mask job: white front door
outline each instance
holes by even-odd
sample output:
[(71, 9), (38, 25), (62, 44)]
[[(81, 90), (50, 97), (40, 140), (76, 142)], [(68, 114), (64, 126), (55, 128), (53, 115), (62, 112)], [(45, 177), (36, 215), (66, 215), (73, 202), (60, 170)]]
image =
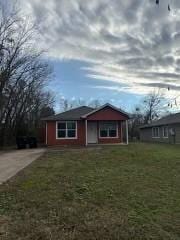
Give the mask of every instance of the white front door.
[(87, 142), (90, 143), (97, 143), (97, 122), (88, 122), (87, 125)]

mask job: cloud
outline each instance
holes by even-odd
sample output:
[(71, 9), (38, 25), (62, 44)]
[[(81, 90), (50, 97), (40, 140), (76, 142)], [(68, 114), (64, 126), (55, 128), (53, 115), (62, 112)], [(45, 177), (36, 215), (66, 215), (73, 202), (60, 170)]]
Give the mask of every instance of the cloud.
[[(154, 87), (171, 86), (174, 91), (179, 91), (180, 85), (180, 7), (180, 0), (174, 0), (171, 6), (172, 12), (167, 11), (168, 0), (161, 1), (159, 6), (152, 0), (93, 0), (89, 1), (83, 0), (44, 0), (43, 2), (39, 0), (29, 0), (25, 1), (21, 0), (23, 9), (34, 17), (35, 21), (39, 24), (42, 35), (41, 46), (49, 49), (49, 57), (60, 59), (85, 61), (89, 63), (89, 67), (83, 68), (85, 76), (88, 77), (110, 81), (114, 84), (124, 84), (128, 87), (118, 90), (139, 94), (149, 93)], [(112, 86), (111, 91), (118, 89)]]

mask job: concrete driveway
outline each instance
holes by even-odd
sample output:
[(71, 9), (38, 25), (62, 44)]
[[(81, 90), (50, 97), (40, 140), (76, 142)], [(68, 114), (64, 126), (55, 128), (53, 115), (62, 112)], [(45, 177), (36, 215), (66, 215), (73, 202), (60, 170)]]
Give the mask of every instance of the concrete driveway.
[(32, 162), (41, 156), (46, 150), (44, 149), (26, 149), (24, 150), (16, 150), (8, 152), (4, 152), (0, 153), (0, 184), (1, 184), (9, 179), (15, 175), (21, 170), (27, 166)]

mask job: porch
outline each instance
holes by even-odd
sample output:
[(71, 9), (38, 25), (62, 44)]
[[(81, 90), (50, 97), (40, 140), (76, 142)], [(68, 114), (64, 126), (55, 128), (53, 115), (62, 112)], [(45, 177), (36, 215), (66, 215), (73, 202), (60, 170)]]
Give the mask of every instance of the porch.
[[(101, 120), (85, 120), (86, 143), (86, 146), (95, 145), (113, 145), (115, 144), (120, 145), (125, 144), (127, 145), (129, 141), (128, 138), (128, 122), (126, 119), (125, 121), (119, 120), (105, 120), (107, 121)], [(123, 135), (125, 135), (125, 142), (123, 142)], [(125, 127), (125, 133), (123, 130), (123, 124)]]

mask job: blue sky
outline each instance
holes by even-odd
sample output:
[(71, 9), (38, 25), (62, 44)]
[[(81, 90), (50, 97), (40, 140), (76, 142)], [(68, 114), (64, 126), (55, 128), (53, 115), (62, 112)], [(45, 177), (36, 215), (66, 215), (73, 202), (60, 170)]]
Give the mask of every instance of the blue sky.
[[(179, 95), (180, 85), (180, 0), (170, 0), (171, 11), (168, 11), (169, 0), (162, 0), (159, 5), (155, 5), (155, 0), (79, 0), (20, 0), (23, 13), (26, 17), (29, 16), (37, 24), (40, 34), (37, 44), (38, 47), (47, 50), (47, 57), (54, 67), (54, 78), (49, 87), (56, 93), (57, 104), (61, 95), (68, 99), (81, 98), (85, 100), (96, 99), (123, 107), (125, 110), (130, 111), (136, 106), (143, 97), (155, 90), (161, 89), (168, 100)], [(166, 90), (170, 88), (171, 91)]]
[[(88, 65), (87, 63), (79, 61), (72, 61), (74, 60), (66, 61), (51, 61), (54, 70), (54, 74), (53, 79), (49, 85), (49, 88), (55, 93), (56, 99), (56, 108), (58, 112), (59, 106), (58, 100), (60, 103), (60, 98), (63, 97), (70, 100), (81, 99), (85, 100), (87, 103), (91, 101), (96, 99), (100, 100), (100, 102), (104, 103), (108, 102), (115, 105), (119, 107), (125, 108), (129, 111), (133, 110), (135, 103), (139, 103), (139, 101), (143, 97), (136, 94), (130, 94), (120, 91), (122, 84), (100, 79), (95, 79), (90, 77), (86, 77), (83, 67), (87, 67)], [(113, 87), (119, 90), (112, 90), (108, 87)]]

